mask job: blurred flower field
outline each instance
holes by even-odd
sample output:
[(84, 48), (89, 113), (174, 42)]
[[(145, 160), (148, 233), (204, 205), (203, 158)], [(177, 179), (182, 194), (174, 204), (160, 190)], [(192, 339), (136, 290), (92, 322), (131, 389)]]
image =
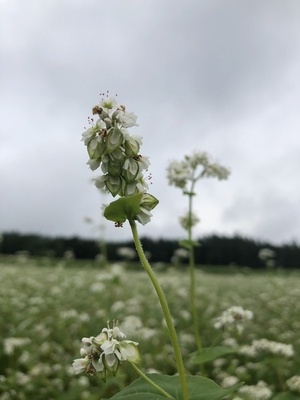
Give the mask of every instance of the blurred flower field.
[[(0, 400), (67, 400), (108, 398), (138, 377), (130, 365), (122, 365), (116, 377), (109, 377), (106, 383), (89, 376), (75, 374), (72, 364), (73, 360), (78, 358), (81, 338), (96, 335), (107, 325), (107, 321), (118, 320), (127, 336), (139, 343), (142, 370), (168, 374), (176, 373), (173, 355), (166, 327), (154, 292), (144, 272), (126, 269), (126, 264), (114, 264), (102, 269), (92, 262), (61, 261), (52, 266), (50, 260), (39, 260), (4, 258), (0, 260), (0, 330), (1, 334), (0, 355)], [(226, 345), (236, 348), (237, 352), (201, 365), (195, 364), (191, 355), (196, 350), (189, 311), (189, 278), (187, 269), (176, 266), (157, 270), (157, 274), (166, 294), (179, 338), (187, 370), (195, 374), (203, 374), (216, 380), (219, 385), (227, 387), (243, 381), (245, 386), (230, 399), (300, 399), (300, 273), (279, 271), (255, 272), (244, 270), (234, 273), (210, 273), (197, 270), (197, 308), (199, 313), (200, 329), (204, 347)], [(242, 331), (215, 328), (214, 323), (225, 310), (234, 306), (240, 306), (253, 312), (253, 319), (247, 321)]]

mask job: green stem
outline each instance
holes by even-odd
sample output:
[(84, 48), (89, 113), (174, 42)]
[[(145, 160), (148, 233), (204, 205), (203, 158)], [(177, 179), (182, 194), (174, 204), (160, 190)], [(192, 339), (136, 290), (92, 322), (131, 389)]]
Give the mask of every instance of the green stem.
[(188, 392), (187, 388), (185, 372), (181, 353), (177, 336), (172, 319), (167, 301), (163, 291), (148, 261), (144, 253), (137, 231), (136, 224), (134, 220), (129, 221), (130, 224), (136, 249), (140, 259), (141, 263), (148, 275), (153, 285), (159, 300), (165, 319), (168, 329), (170, 337), (171, 342), (174, 350), (177, 367), (182, 391), (183, 400), (188, 400)]
[(173, 396), (172, 396), (162, 388), (159, 386), (149, 378), (134, 364), (130, 362), (131, 366), (135, 369), (140, 376), (151, 385), (158, 391), (164, 395), (166, 397), (174, 399)]
[(188, 241), (190, 242), (189, 255), (190, 277), (190, 302), (193, 325), (195, 338), (198, 351), (201, 352), (202, 348), (202, 343), (199, 332), (199, 327), (197, 310), (196, 305), (196, 293), (195, 270), (195, 264), (194, 249), (192, 231), (192, 198), (194, 194), (194, 188), (196, 181), (193, 181), (192, 183), (190, 192), (188, 194), (189, 199), (188, 210), (188, 217), (189, 221), (188, 226)]

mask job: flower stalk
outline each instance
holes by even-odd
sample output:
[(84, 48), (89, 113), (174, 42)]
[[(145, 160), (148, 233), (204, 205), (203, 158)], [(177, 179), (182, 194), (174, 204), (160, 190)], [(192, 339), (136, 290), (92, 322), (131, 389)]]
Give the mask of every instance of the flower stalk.
[(188, 400), (188, 392), (185, 373), (183, 361), (178, 339), (174, 326), (168, 304), (166, 298), (162, 289), (146, 257), (141, 244), (138, 234), (136, 224), (134, 220), (129, 221), (131, 228), (133, 237), (136, 249), (142, 265), (149, 277), (153, 285), (159, 300), (169, 333), (171, 342), (174, 350), (177, 367), (182, 391), (182, 395), (184, 400)]
[[(220, 180), (226, 180), (230, 173), (228, 169), (217, 163), (211, 161), (207, 153), (203, 152), (195, 152), (190, 156), (186, 155), (182, 161), (177, 161), (175, 160), (170, 163), (167, 170), (167, 176), (170, 185), (174, 185), (182, 190), (183, 194), (188, 196), (188, 211), (187, 216), (182, 217), (180, 221), (182, 226), (187, 232), (187, 240), (182, 242), (189, 252), (190, 288), (190, 308), (193, 323), (194, 333), (196, 343), (198, 351), (201, 352), (202, 348), (202, 343), (199, 330), (199, 324), (196, 305), (196, 293), (195, 270), (195, 265), (194, 248), (196, 244), (193, 239), (193, 227), (199, 220), (193, 212), (193, 196), (195, 196), (195, 186), (198, 180), (205, 178), (214, 177)], [(199, 167), (201, 168), (199, 172)]]
[(192, 202), (194, 194), (194, 187), (196, 182), (197, 181), (193, 180), (191, 185), (191, 189), (189, 193), (186, 193), (188, 196), (188, 240), (190, 244), (189, 249), (189, 259), (190, 281), (190, 303), (193, 326), (195, 339), (198, 351), (201, 352), (202, 348), (202, 343), (199, 330), (199, 323), (196, 305), (196, 292), (195, 269), (195, 257), (193, 241), (193, 234), (192, 230), (193, 226), (192, 221), (192, 210), (193, 202)]
[(159, 392), (163, 395), (168, 398), (172, 398), (173, 400), (173, 396), (172, 396), (162, 388), (145, 375), (134, 363), (130, 363), (132, 366), (141, 377), (148, 383), (152, 386)]

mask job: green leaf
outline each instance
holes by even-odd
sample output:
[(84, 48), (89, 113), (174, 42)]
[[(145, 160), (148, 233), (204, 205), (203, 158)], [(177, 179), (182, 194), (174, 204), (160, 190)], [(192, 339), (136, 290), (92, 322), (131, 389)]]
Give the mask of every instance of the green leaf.
[(294, 394), (287, 392), (283, 392), (278, 394), (271, 400), (299, 400), (299, 395), (297, 396)]
[(104, 213), (105, 218), (112, 221), (119, 223), (124, 223), (127, 219), (131, 220), (135, 218), (140, 211), (140, 206), (143, 194), (144, 193), (138, 193), (133, 195), (119, 198), (118, 200), (112, 202), (105, 208)]
[[(225, 389), (220, 387), (213, 381), (207, 378), (199, 376), (186, 376), (189, 395), (189, 400), (217, 400), (222, 399), (229, 394), (237, 390), (242, 384), (235, 385), (234, 387)], [(166, 400), (167, 398), (142, 378), (140, 378), (134, 382), (109, 399), (114, 400)], [(151, 374), (146, 374), (149, 379), (162, 388), (177, 400), (182, 400), (181, 388), (179, 378), (179, 376), (171, 376)]]
[(196, 354), (192, 359), (192, 362), (196, 364), (202, 364), (206, 362), (214, 360), (220, 357), (222, 357), (226, 355), (235, 353), (240, 349), (224, 346), (214, 346), (216, 347), (203, 348), (201, 352)]

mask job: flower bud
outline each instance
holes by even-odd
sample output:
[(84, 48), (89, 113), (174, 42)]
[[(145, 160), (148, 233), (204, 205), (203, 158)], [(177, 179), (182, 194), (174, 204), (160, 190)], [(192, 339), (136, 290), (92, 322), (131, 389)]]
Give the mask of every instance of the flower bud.
[(156, 207), (159, 202), (154, 196), (148, 193), (144, 193), (142, 197), (141, 203), (141, 207), (143, 207), (147, 209), (147, 210), (151, 210)]
[(120, 146), (123, 142), (123, 136), (121, 131), (116, 127), (111, 129), (110, 130), (108, 134), (106, 144), (107, 152), (110, 153), (112, 152)]
[(125, 141), (124, 143), (125, 153), (128, 156), (133, 157), (137, 155), (139, 151), (140, 147), (139, 143), (132, 137), (128, 137)]
[(121, 189), (121, 183), (122, 185), (121, 178), (118, 176), (112, 176), (108, 175), (108, 179), (105, 181), (105, 185), (107, 189), (114, 197), (118, 194)]
[(123, 176), (126, 182), (129, 183), (135, 180), (139, 171), (139, 166), (137, 162), (132, 158), (127, 158), (124, 163), (123, 166)]

